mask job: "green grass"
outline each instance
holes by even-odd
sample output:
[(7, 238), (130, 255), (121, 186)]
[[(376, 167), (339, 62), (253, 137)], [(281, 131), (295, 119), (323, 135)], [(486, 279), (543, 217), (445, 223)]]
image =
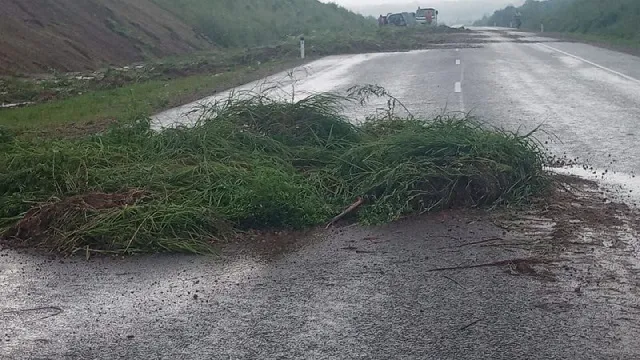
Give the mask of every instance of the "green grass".
[(222, 0), (213, 1), (207, 0), (153, 0), (153, 1), (195, 28), (198, 32), (207, 36), (213, 43), (230, 48), (237, 47), (262, 45), (275, 43), (284, 39), (288, 36), (312, 35), (316, 32), (328, 31), (338, 33), (359, 33), (375, 30), (376, 20), (359, 15), (335, 4), (328, 4), (313, 0), (263, 0), (259, 1), (239, 0), (230, 1)]
[[(5, 227), (4, 240), (13, 246), (35, 246), (65, 253), (77, 252), (128, 253), (171, 251), (203, 253), (212, 250), (211, 244), (224, 239), (239, 231), (255, 229), (302, 229), (325, 223), (358, 198), (366, 200), (356, 216), (360, 222), (374, 224), (392, 221), (402, 216), (452, 207), (521, 203), (544, 189), (547, 183), (542, 150), (533, 138), (484, 127), (470, 119), (439, 118), (430, 120), (396, 118), (391, 112), (382, 118), (370, 118), (363, 126), (355, 126), (338, 114), (343, 103), (359, 99), (320, 94), (296, 103), (280, 103), (259, 95), (224, 103), (211, 109), (211, 116), (193, 127), (171, 129), (158, 133), (150, 130), (148, 121), (142, 118), (120, 123), (104, 134), (74, 139), (22, 139), (5, 130), (0, 132), (0, 227)], [(366, 96), (367, 91), (351, 93)]]
[(236, 66), (235, 70), (214, 74), (204, 74), (194, 75), (167, 80), (148, 80), (111, 89), (90, 91), (84, 94), (60, 100), (19, 108), (0, 110), (0, 126), (21, 130), (40, 130), (44, 128), (77, 123), (84, 123), (109, 119), (124, 119), (132, 113), (152, 113), (196, 99), (200, 96), (207, 96), (217, 90), (224, 90), (257, 79), (274, 72), (284, 69), (296, 63), (291, 61), (275, 61), (258, 66)]

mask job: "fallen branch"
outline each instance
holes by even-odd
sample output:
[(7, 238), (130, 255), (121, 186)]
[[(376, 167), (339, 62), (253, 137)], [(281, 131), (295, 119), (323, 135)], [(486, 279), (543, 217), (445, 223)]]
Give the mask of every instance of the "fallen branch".
[(515, 259), (498, 261), (490, 263), (485, 263), (479, 264), (450, 267), (437, 268), (428, 270), (425, 272), (437, 272), (453, 270), (470, 269), (475, 268), (490, 267), (494, 267), (510, 265), (527, 264), (546, 264), (551, 262), (550, 260), (546, 260), (533, 258), (523, 258), (521, 259)]
[(56, 306), (48, 306), (46, 307), (41, 307), (26, 309), (16, 310), (12, 310), (4, 311), (0, 312), (0, 315), (4, 315), (9, 314), (18, 315), (23, 313), (36, 312), (42, 311), (45, 310), (50, 310), (54, 312), (54, 313), (35, 320), (42, 320), (59, 315), (64, 311), (60, 308)]
[(492, 224), (497, 227), (504, 230), (509, 231), (516, 229), (516, 228), (514, 225), (513, 227), (508, 225), (494, 220), (495, 221), (491, 221)]
[(465, 326), (460, 328), (459, 331), (463, 331), (476, 324), (482, 321), (484, 319), (478, 319), (466, 325)]
[(326, 229), (327, 229), (332, 226), (337, 222), (355, 210), (359, 207), (365, 202), (363, 198), (359, 197), (357, 201), (340, 214), (332, 219), (326, 227)]
[(445, 275), (443, 275), (444, 278), (449, 280), (462, 288), (466, 290), (466, 287), (465, 287), (458, 282), (452, 278)]
[(511, 243), (491, 244), (487, 244), (479, 245), (479, 247), (515, 247), (522, 246), (537, 245), (536, 243), (528, 242), (516, 242), (515, 243)]
[[(468, 246), (483, 244), (489, 242), (495, 241), (504, 240), (503, 238), (495, 237), (493, 238), (489, 238), (477, 241), (466, 243), (459, 245), (455, 246), (456, 248), (460, 248)], [(451, 248), (452, 247), (445, 247), (438, 250), (443, 250)]]
[(504, 239), (499, 237), (492, 237), (494, 238), (489, 238), (478, 241), (462, 244), (457, 247), (464, 247), (474, 245), (484, 244), (485, 243), (495, 241), (504, 241)]

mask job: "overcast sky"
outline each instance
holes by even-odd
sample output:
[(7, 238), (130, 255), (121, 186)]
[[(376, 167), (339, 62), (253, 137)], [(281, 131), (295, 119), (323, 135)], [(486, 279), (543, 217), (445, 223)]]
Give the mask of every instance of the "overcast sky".
[(381, 4), (392, 5), (395, 3), (424, 3), (424, 6), (432, 6), (428, 3), (438, 2), (437, 3), (445, 2), (452, 3), (459, 3), (460, 7), (470, 3), (493, 3), (497, 4), (508, 3), (521, 3), (525, 1), (521, 0), (515, 0), (511, 1), (505, 0), (435, 0), (437, 1), (429, 0), (416, 1), (390, 0), (321, 0), (324, 2), (334, 2), (349, 8), (351, 6), (358, 7), (370, 5), (379, 5)]
[(480, 18), (485, 14), (489, 14), (508, 5), (521, 5), (525, 0), (320, 0), (324, 2), (333, 2), (363, 14), (376, 16), (390, 12), (415, 11), (419, 6), (424, 7), (434, 7), (440, 11), (439, 20), (450, 25), (457, 24), (469, 23)]

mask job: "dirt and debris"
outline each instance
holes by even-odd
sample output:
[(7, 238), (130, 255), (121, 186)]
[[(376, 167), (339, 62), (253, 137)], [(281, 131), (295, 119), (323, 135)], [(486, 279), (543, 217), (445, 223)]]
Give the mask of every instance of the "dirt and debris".
[(640, 271), (640, 210), (624, 203), (609, 200), (616, 197), (596, 182), (572, 176), (557, 175), (555, 183), (549, 195), (524, 212), (494, 214), (494, 223), (505, 230), (517, 240), (524, 243), (519, 248), (554, 261), (532, 269), (545, 278), (563, 283), (568, 291), (585, 298), (584, 303), (616, 301), (623, 309), (628, 306), (637, 306), (640, 298), (640, 288), (636, 279)]
[(438, 272), (454, 270), (473, 269), (487, 267), (498, 267), (507, 266), (511, 267), (516, 271), (522, 273), (535, 273), (531, 265), (552, 263), (550, 260), (535, 258), (519, 258), (517, 259), (512, 259), (496, 261), (488, 263), (471, 264), (456, 266), (437, 268), (426, 270), (428, 272)]
[(607, 236), (599, 236), (588, 243), (590, 245), (602, 245), (607, 241), (613, 241), (617, 243), (617, 231), (629, 226), (636, 231), (640, 230), (639, 224), (635, 220), (639, 211), (621, 202), (614, 202), (609, 200), (610, 196), (593, 181), (571, 176), (555, 175), (554, 185), (547, 196), (538, 201), (532, 209), (524, 213), (518, 214), (521, 220), (510, 221), (511, 225), (521, 225), (527, 228), (534, 228), (538, 230), (548, 229), (549, 233), (550, 244), (554, 246), (564, 246), (570, 244), (585, 244), (584, 239), (580, 234), (587, 230), (592, 233), (600, 232), (611, 234)]
[(121, 208), (138, 203), (148, 196), (148, 192), (138, 189), (131, 189), (127, 191), (116, 193), (108, 193), (93, 192), (61, 199), (54, 199), (47, 203), (36, 205), (27, 212), (18, 223), (8, 229), (0, 235), (0, 241), (10, 243), (12, 247), (42, 247), (44, 239), (48, 242), (53, 238), (73, 220), (87, 215), (88, 213), (117, 208)]

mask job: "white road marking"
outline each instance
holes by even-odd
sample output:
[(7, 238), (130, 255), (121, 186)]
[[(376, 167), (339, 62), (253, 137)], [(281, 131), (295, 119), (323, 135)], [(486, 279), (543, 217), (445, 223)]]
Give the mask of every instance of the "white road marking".
[(569, 53), (548, 45), (544, 44), (537, 44), (537, 45), (557, 52), (570, 57), (581, 61), (598, 68), (606, 71), (623, 78), (640, 84), (640, 80), (637, 79), (622, 73), (606, 67), (593, 62), (578, 56)]
[(466, 113), (465, 105), (464, 100), (464, 94), (463, 96), (461, 85), (463, 81), (464, 83), (464, 67), (461, 67), (460, 84), (460, 93), (459, 97), (460, 105), (460, 110), (462, 113)]
[(456, 48), (455, 51), (458, 52), (459, 52), (459, 48)]
[(461, 83), (462, 82), (456, 82), (454, 88), (455, 93), (460, 93), (462, 92)]
[(456, 65), (460, 65), (461, 64), (461, 60), (457, 59), (456, 61)]

